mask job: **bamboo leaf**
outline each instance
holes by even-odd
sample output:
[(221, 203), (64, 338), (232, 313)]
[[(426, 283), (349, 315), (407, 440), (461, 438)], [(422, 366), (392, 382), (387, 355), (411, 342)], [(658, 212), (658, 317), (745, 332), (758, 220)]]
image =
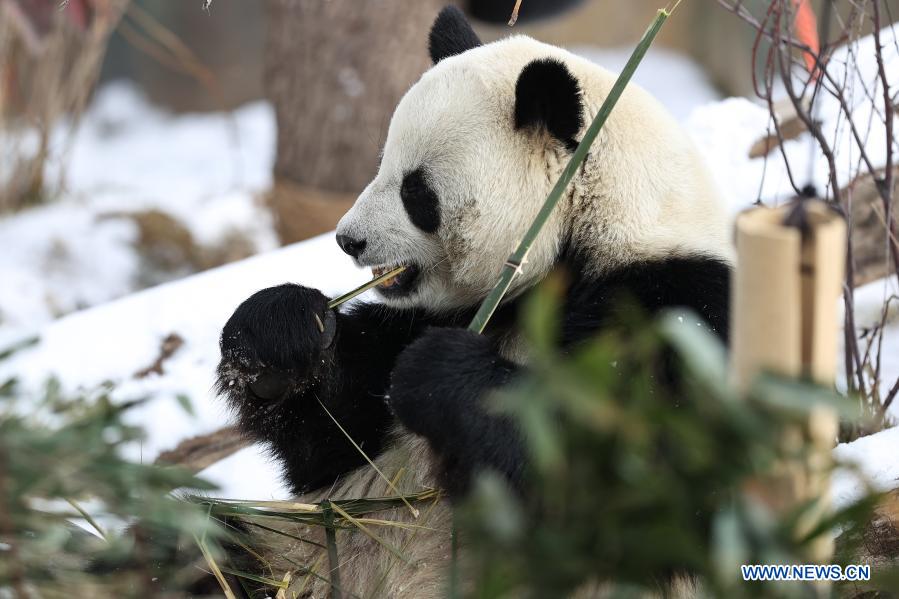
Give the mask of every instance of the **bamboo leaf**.
[(412, 506), (398, 490), (390, 479), (383, 474), (383, 473), (349, 434), (339, 422), (331, 413), (320, 400), (317, 401), (325, 412), (356, 449), (381, 478), (387, 483), (388, 487), (402, 499), (414, 517), (418, 519), (419, 511)]

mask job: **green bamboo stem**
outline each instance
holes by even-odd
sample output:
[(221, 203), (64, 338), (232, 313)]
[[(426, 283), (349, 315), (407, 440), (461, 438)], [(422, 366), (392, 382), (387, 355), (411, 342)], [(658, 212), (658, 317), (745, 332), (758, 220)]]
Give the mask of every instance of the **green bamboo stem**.
[(324, 519), (327, 548), (327, 552), (329, 563), (329, 578), (331, 589), (331, 595), (332, 599), (341, 599), (342, 595), (341, 591), (340, 570), (337, 551), (336, 538), (336, 531), (334, 526), (333, 505), (329, 500), (325, 500), (320, 503)]
[(615, 83), (563, 172), (517, 248), (510, 256), (505, 264), (500, 277), (494, 288), (483, 302), (467, 329), (481, 334), (509, 289), (516, 274), (521, 273), (526, 264), (527, 254), (569, 184), (586, 158), (592, 145), (662, 26), (679, 4), (679, 0), (659, 10), (656, 17), (644, 34)]

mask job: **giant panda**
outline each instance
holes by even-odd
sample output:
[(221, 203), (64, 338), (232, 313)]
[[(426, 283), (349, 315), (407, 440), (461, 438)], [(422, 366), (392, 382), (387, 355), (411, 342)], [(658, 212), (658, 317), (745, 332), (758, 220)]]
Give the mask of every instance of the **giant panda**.
[(246, 436), (269, 447), (301, 505), (314, 505), (329, 499), (374, 498), (438, 488), (441, 497), (409, 509), (404, 505), (368, 517), (411, 524), (338, 531), (338, 568), (331, 564), (322, 527), (295, 527), (285, 537), (250, 527), (265, 576), (279, 580), (291, 572), (291, 596), (325, 597), (335, 581), (344, 597), (443, 597), (451, 539), (451, 504), (468, 492), (477, 473), (491, 470), (519, 489), (526, 466), (524, 443), (513, 421), (486, 408), (485, 397), (526, 370), (528, 351), (517, 327), (516, 309), (529, 290), (560, 266), (569, 273), (561, 327), (561, 344), (566, 349), (618, 322), (615, 298), (628, 295), (650, 314), (679, 305), (695, 310), (722, 339), (727, 335), (731, 255), (726, 214), (712, 178), (688, 136), (660, 103), (634, 84), (628, 87), (533, 249), (483, 336), (464, 328), (494, 284), (506, 260), (548, 194), (614, 82), (615, 74), (566, 51), (520, 35), (483, 45), (459, 9), (447, 7), (438, 15), (428, 38), (433, 65), (401, 100), (392, 117), (377, 175), (337, 226), (336, 241), (353, 262), (378, 274), (401, 264), (408, 269), (376, 289), (378, 301), (357, 303), (339, 311), (328, 309), (328, 297), (316, 290), (291, 283), (259, 291), (238, 307), (222, 331), (218, 386)]

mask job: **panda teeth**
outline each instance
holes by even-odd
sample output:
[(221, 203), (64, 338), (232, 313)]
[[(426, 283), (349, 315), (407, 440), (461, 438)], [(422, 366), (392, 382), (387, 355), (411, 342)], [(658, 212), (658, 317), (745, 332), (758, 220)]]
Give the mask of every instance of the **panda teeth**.
[[(388, 266), (383, 267), (372, 267), (372, 273), (375, 278), (382, 276), (386, 273), (397, 269), (399, 266)], [(380, 287), (387, 288), (393, 285), (397, 280), (399, 273), (398, 274), (390, 278), (383, 281), (379, 284)]]

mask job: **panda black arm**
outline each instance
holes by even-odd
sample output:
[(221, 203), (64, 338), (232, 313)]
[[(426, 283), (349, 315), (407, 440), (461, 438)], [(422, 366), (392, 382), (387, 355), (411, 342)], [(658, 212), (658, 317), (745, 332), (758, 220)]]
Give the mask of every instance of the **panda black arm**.
[(517, 365), (501, 357), (489, 338), (460, 328), (435, 328), (427, 331), (401, 354), (394, 369), (389, 399), (391, 407), (407, 429), (426, 438), (439, 461), (438, 472), (441, 487), (453, 497), (463, 496), (468, 490), (475, 473), (484, 470), (500, 472), (515, 488), (520, 485), (524, 464), (524, 448), (514, 423), (506, 416), (490, 413), (483, 404), (484, 397), (492, 390), (508, 384), (519, 369)]
[(340, 475), (364, 463), (364, 459), (334, 422), (334, 418), (371, 458), (380, 453), (393, 420), (384, 401), (396, 355), (430, 324), (446, 324), (420, 311), (392, 309), (375, 304), (358, 304), (342, 314), (327, 308), (328, 298), (316, 290), (294, 285), (284, 285), (257, 292), (238, 307), (223, 329), (217, 387), (233, 409), (240, 430), (254, 440), (267, 444), (282, 464), (287, 481), (296, 493), (329, 485)]
[[(511, 382), (520, 368), (502, 357), (489, 338), (460, 329), (433, 329), (409, 346), (398, 358), (390, 392), (390, 403), (399, 418), (407, 428), (425, 437), (438, 457), (442, 487), (455, 497), (466, 494), (477, 471), (488, 470), (499, 472), (515, 488), (521, 489), (527, 455), (520, 435), (510, 418), (489, 412), (483, 404), (484, 397), (491, 391)], [(730, 267), (723, 261), (701, 256), (687, 256), (634, 264), (601, 277), (589, 276), (575, 260), (567, 263), (573, 278), (566, 297), (562, 328), (562, 347), (568, 349), (618, 322), (618, 310), (630, 299), (651, 316), (664, 309), (679, 306), (690, 308), (704, 317), (714, 332), (727, 340)]]

